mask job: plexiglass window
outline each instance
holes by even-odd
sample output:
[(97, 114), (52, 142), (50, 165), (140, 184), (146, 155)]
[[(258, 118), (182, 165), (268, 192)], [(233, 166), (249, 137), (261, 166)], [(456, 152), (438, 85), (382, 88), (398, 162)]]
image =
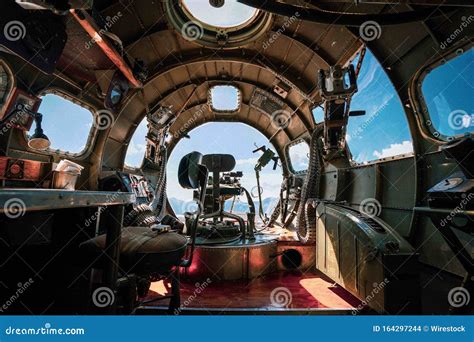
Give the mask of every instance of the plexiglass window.
[(238, 2), (236, 0), (216, 1), (222, 6), (212, 6), (208, 0), (182, 0), (182, 3), (191, 15), (202, 23), (212, 26), (224, 28), (229, 28), (242, 25), (250, 21), (254, 17), (257, 12), (255, 8), (247, 6)]
[(428, 126), (432, 126), (433, 134), (437, 137), (441, 135), (449, 137), (462, 135), (474, 131), (474, 50), (472, 47), (470, 50), (454, 58), (449, 60), (437, 67), (425, 76), (422, 85), (422, 92), (429, 116)]
[(125, 161), (125, 165), (128, 167), (137, 168), (141, 167), (145, 155), (146, 149), (146, 137), (148, 133), (147, 123), (147, 119), (145, 117), (138, 126), (133, 135), (129, 144), (126, 155)]
[[(50, 149), (64, 152), (77, 154), (81, 153), (86, 149), (91, 129), (93, 125), (93, 115), (90, 110), (59, 95), (53, 94), (47, 94), (41, 98), (42, 101), (38, 110), (43, 115), (42, 126), (44, 132), (48, 137), (51, 143)], [(35, 124), (33, 124), (28, 135), (34, 134)]]
[(300, 141), (299, 143), (291, 145), (288, 149), (288, 153), (290, 160), (292, 170), (297, 173), (298, 172), (306, 171), (309, 165), (309, 154), (310, 150), (308, 144), (304, 141)]
[(346, 139), (354, 161), (358, 163), (363, 163), (413, 152), (411, 137), (407, 120), (402, 104), (396, 91), (381, 65), (369, 50), (367, 50), (358, 79), (358, 91), (353, 97), (351, 103), (351, 110), (366, 110), (366, 115), (350, 117), (347, 129)]
[(227, 85), (220, 85), (216, 86), (213, 86), (210, 91), (210, 102), (212, 110), (216, 112), (234, 112), (239, 110), (240, 106), (240, 91), (236, 87)]

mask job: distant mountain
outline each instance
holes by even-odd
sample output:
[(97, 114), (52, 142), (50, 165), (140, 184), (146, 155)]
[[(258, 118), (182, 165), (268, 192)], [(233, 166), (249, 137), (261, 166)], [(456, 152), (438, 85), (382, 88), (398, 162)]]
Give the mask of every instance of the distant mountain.
[[(169, 201), (173, 209), (177, 215), (183, 215), (187, 211), (194, 211), (196, 208), (196, 203), (192, 201), (185, 201), (175, 198), (168, 198)], [(264, 212), (269, 214), (277, 204), (279, 198), (270, 197), (263, 199), (263, 208)], [(246, 213), (248, 210), (248, 204), (237, 200), (234, 204), (233, 211), (235, 213)], [(228, 200), (225, 204), (225, 210), (228, 211), (231, 209), (232, 200)], [(259, 206), (258, 199), (254, 199), (256, 210), (257, 213)]]

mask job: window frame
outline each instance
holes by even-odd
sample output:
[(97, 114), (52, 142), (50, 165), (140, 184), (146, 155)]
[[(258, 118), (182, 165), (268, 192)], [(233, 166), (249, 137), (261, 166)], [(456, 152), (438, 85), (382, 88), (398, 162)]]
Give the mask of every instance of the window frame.
[[(412, 152), (403, 153), (361, 162), (355, 161), (353, 151), (351, 148), (351, 142), (347, 140), (349, 121), (347, 124), (345, 133), (346, 137), (345, 144), (346, 148), (350, 154), (349, 159), (350, 165), (354, 167), (363, 166), (401, 159), (410, 158), (414, 156), (414, 142), (416, 138), (411, 131), (410, 122), (410, 118), (407, 109), (402, 100), (400, 92), (395, 86), (391, 75), (385, 67), (383, 66), (378, 57), (369, 47), (366, 47), (366, 57), (368, 52), (376, 62), (381, 71), (386, 78), (393, 90), (394, 96), (400, 106), (400, 114), (404, 117), (412, 148)], [(352, 63), (356, 60), (359, 61), (361, 49), (357, 53), (356, 52), (347, 64), (348, 65)], [(359, 91), (355, 92), (360, 94)]]
[(5, 112), (11, 99), (13, 95), (14, 90), (16, 86), (16, 79), (15, 77), (12, 69), (5, 59), (1, 58), (0, 59), (0, 64), (6, 71), (10, 80), (10, 90), (9, 88), (6, 94), (5, 100), (0, 111), (0, 118), (4, 118)]
[[(429, 134), (430, 138), (443, 142), (448, 142), (464, 136), (467, 134), (474, 136), (474, 132), (466, 133), (461, 133), (457, 135), (447, 136), (437, 131), (437, 130), (432, 123), (430, 114), (422, 88), (426, 77), (433, 71), (469, 51), (474, 48), (474, 43), (469, 43), (455, 47), (449, 50), (439, 58), (434, 61), (430, 61), (424, 65), (422, 67), (413, 81), (412, 89), (414, 89), (416, 111), (422, 115), (418, 115), (420, 124), (422, 129), (425, 133)], [(460, 50), (464, 51), (460, 54)]]
[[(73, 95), (63, 90), (56, 88), (48, 88), (48, 89), (41, 91), (37, 96), (41, 98), (47, 95), (55, 95), (82, 107), (90, 112), (92, 120), (92, 125), (87, 138), (85, 147), (82, 151), (78, 152), (71, 152), (59, 149), (49, 148), (45, 150), (39, 150), (29, 147), (27, 143), (28, 139), (28, 133), (26, 130), (23, 135), (25, 140), (28, 151), (41, 154), (65, 157), (77, 159), (84, 159), (91, 153), (94, 142), (98, 132), (98, 129), (94, 125), (94, 121), (97, 114), (97, 109), (78, 99)], [(44, 115), (46, 113), (41, 113)], [(44, 133), (47, 135), (47, 132)]]
[[(240, 47), (251, 43), (262, 37), (271, 27), (273, 23), (273, 14), (263, 11), (257, 11), (256, 15), (250, 20), (236, 27), (230, 28), (221, 28), (203, 23), (189, 14), (180, 1), (165, 1), (163, 6), (168, 20), (173, 27), (180, 33), (185, 29), (187, 23), (192, 22), (197, 23), (201, 33), (197, 39), (191, 42), (195, 44), (214, 49), (231, 49)], [(227, 38), (224, 45), (218, 39), (219, 36), (224, 36)], [(182, 39), (186, 39), (181, 34)]]
[[(287, 144), (286, 145), (284, 149), (285, 153), (287, 167), (290, 172), (295, 175), (299, 175), (307, 173), (307, 169), (298, 171), (294, 169), (291, 158), (290, 153), (290, 148), (297, 145), (301, 143), (305, 143), (307, 144), (309, 153), (311, 153), (311, 147), (309, 141), (308, 141), (302, 137), (301, 137), (292, 141)], [(308, 168), (309, 166), (309, 156), (308, 158)]]
[[(219, 115), (232, 115), (237, 113), (241, 110), (242, 104), (242, 92), (241, 90), (236, 84), (232, 83), (217, 83), (209, 85), (207, 102), (210, 111)], [(238, 101), (237, 108), (233, 110), (221, 110), (214, 108), (212, 101), (212, 89), (216, 87), (232, 87), (236, 89), (237, 91), (237, 99)]]

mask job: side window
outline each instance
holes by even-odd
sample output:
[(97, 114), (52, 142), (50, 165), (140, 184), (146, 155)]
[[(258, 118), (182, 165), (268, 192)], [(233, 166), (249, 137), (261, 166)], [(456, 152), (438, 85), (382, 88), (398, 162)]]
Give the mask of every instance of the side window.
[[(42, 101), (37, 112), (43, 113), (42, 127), (44, 132), (48, 137), (51, 143), (50, 149), (68, 153), (78, 154), (84, 152), (87, 146), (91, 129), (93, 124), (93, 115), (90, 110), (59, 95), (53, 94), (47, 94), (42, 97)], [(35, 129), (35, 123), (27, 134), (32, 135)]]
[(367, 50), (358, 79), (358, 91), (353, 97), (351, 103), (351, 110), (365, 110), (366, 114), (362, 116), (350, 117), (347, 130), (347, 142), (355, 162), (361, 163), (413, 152), (411, 137), (405, 114), (397, 93), (382, 67), (369, 50)]
[(309, 165), (309, 151), (310, 153), (309, 145), (304, 141), (299, 141), (301, 142), (291, 145), (288, 149), (288, 153), (290, 160), (290, 169), (294, 172), (299, 172), (306, 171)]
[(318, 124), (324, 121), (324, 109), (322, 108), (323, 107), (317, 106), (312, 109), (312, 113), (316, 124)]
[(128, 146), (125, 159), (125, 166), (133, 168), (139, 168), (141, 167), (146, 150), (146, 136), (148, 132), (147, 124), (147, 120), (148, 119), (144, 118), (139, 125), (135, 131)]
[(458, 136), (474, 131), (474, 100), (473, 96), (474, 76), (474, 49), (472, 48), (462, 54), (451, 59), (436, 67), (426, 75), (423, 80), (421, 89), (426, 107), (427, 115), (427, 123), (435, 137), (443, 136), (448, 137)]

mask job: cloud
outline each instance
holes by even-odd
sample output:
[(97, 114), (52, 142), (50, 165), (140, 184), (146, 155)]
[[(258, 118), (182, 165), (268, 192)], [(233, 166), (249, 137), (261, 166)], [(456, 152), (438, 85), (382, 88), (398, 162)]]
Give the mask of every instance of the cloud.
[(376, 150), (372, 154), (379, 159), (394, 156), (413, 152), (412, 142), (410, 141), (403, 141), (402, 143), (398, 143), (392, 144), (388, 147), (387, 148), (383, 148), (381, 152), (380, 152)]
[(134, 143), (133, 140), (132, 140), (129, 145), (127, 152), (127, 156), (142, 156), (145, 154), (146, 148), (146, 144), (142, 144)]
[(289, 150), (289, 153), (291, 161), (293, 167), (300, 170), (304, 170), (308, 167), (309, 159), (309, 147), (307, 143), (303, 142), (296, 145), (291, 146)]
[(246, 159), (240, 159), (236, 160), (236, 165), (250, 165), (254, 166), (257, 163), (258, 159), (259, 158), (248, 158)]

